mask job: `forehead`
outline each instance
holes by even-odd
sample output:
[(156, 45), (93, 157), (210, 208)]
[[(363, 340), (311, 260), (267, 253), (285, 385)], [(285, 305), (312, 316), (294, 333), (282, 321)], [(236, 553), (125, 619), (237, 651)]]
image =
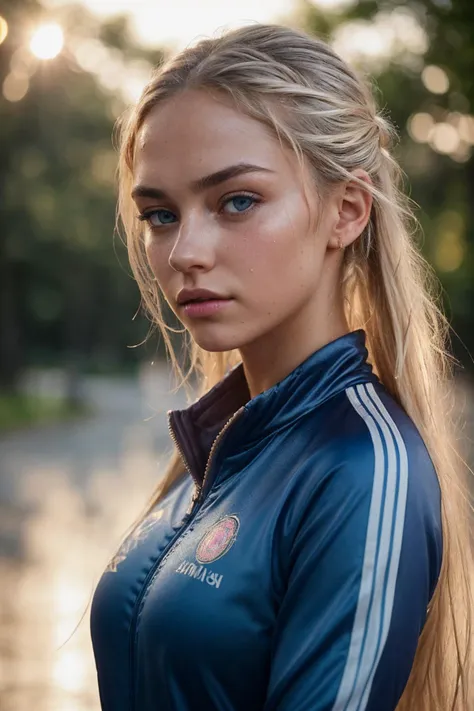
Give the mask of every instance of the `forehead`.
[(282, 147), (270, 128), (235, 108), (227, 98), (211, 95), (203, 91), (189, 90), (164, 102), (149, 113), (137, 135), (134, 166), (135, 180), (148, 185), (157, 180), (162, 184), (177, 184), (185, 178), (187, 182), (236, 163), (245, 162), (259, 164), (283, 174), (294, 171), (296, 159), (289, 148)]

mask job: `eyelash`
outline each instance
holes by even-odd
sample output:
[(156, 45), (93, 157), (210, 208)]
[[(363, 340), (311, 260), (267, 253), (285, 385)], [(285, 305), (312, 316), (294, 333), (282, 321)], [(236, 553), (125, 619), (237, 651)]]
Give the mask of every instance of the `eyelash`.
[[(248, 215), (261, 201), (255, 194), (249, 193), (241, 192), (230, 196), (225, 199), (222, 204), (223, 208), (227, 203), (240, 197), (252, 199), (253, 203), (249, 208), (239, 213), (233, 213), (231, 218), (238, 217), (241, 215)], [(160, 208), (147, 211), (137, 216), (140, 221), (148, 222), (148, 226), (152, 229), (161, 229), (176, 223), (173, 222), (160, 225), (152, 225), (149, 221), (154, 214), (164, 211), (173, 214), (171, 210), (167, 210), (164, 208)]]

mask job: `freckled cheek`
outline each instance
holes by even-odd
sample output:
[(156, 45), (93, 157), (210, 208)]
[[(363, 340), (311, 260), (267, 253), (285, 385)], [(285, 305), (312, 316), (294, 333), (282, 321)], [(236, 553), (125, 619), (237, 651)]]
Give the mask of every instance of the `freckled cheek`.
[(277, 281), (281, 276), (283, 278), (303, 264), (305, 258), (302, 242), (302, 228), (296, 220), (290, 222), (287, 217), (266, 222), (264, 228), (254, 231), (251, 239), (247, 239), (242, 242), (242, 258), (251, 265), (256, 280), (267, 277)]
[(317, 255), (307, 240), (311, 238), (308, 233), (308, 223), (304, 213), (300, 213), (290, 210), (291, 219), (284, 215), (270, 221), (266, 220), (259, 230), (252, 231), (251, 238), (242, 242), (242, 252), (243, 258), (242, 271), (245, 275), (248, 298), (256, 312), (264, 313), (268, 319), (295, 301), (299, 301), (313, 285), (315, 278)]
[(145, 251), (148, 263), (161, 288), (165, 291), (167, 285), (176, 273), (169, 264), (169, 250), (160, 247), (155, 243), (150, 240), (145, 240)]

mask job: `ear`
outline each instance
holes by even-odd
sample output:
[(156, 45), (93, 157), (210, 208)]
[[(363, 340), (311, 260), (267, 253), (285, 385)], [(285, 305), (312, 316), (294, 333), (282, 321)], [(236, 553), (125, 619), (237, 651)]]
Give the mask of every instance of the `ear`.
[[(371, 193), (352, 179), (344, 182), (341, 186), (337, 199), (338, 213), (328, 241), (328, 247), (335, 248), (346, 247), (359, 237), (369, 221), (373, 199)], [(352, 174), (370, 186), (373, 182), (367, 172), (361, 169), (355, 169)]]

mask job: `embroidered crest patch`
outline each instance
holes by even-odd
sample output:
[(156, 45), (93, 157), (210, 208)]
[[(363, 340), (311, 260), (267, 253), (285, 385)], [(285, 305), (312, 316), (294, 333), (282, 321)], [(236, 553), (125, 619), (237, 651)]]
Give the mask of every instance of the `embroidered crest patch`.
[(233, 544), (237, 536), (240, 523), (237, 515), (229, 515), (216, 522), (205, 534), (199, 543), (196, 550), (196, 558), (199, 563), (204, 564), (211, 563), (226, 554)]

